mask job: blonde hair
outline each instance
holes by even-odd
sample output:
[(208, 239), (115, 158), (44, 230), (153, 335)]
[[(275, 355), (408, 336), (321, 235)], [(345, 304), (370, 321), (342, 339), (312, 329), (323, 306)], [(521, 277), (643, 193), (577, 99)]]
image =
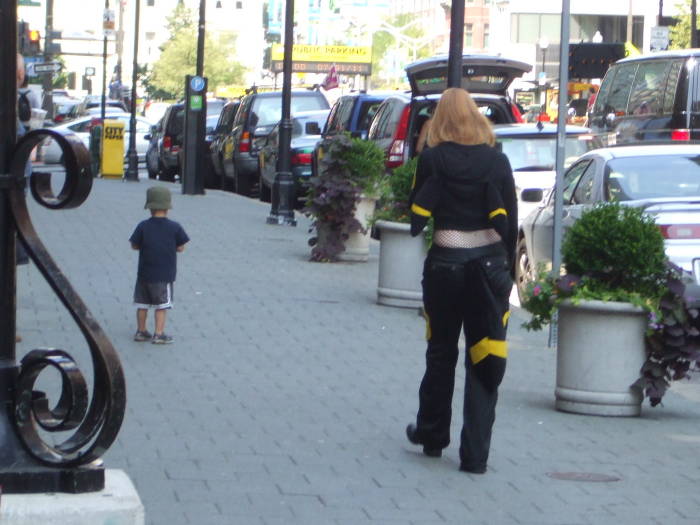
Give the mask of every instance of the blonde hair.
[(432, 147), (446, 141), (467, 145), (486, 144), (491, 146), (495, 145), (495, 138), (490, 121), (485, 116), (481, 114), (476, 104), (467, 91), (461, 88), (448, 88), (443, 92), (434, 112), (428, 134), (427, 144)]

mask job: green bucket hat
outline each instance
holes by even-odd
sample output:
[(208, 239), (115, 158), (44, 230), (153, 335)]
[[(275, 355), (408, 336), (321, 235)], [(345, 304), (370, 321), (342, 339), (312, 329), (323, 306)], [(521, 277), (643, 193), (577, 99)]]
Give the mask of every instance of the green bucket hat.
[(168, 188), (160, 186), (148, 187), (146, 203), (143, 209), (160, 210), (172, 209), (171, 198), (171, 194)]

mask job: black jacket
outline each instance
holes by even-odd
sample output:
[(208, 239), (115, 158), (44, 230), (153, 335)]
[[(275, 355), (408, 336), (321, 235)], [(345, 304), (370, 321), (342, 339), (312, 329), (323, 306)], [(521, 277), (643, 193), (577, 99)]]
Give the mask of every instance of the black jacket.
[(514, 260), (518, 224), (517, 213), (517, 199), (512, 171), (507, 157), (496, 149), (487, 145), (463, 145), (452, 142), (444, 142), (422, 152), (419, 158), (413, 186), (410, 197), (412, 234), (416, 235), (422, 230), (430, 216), (434, 217), (435, 229), (447, 229), (467, 231), (495, 228), (501, 236), (507, 249), (510, 260)]

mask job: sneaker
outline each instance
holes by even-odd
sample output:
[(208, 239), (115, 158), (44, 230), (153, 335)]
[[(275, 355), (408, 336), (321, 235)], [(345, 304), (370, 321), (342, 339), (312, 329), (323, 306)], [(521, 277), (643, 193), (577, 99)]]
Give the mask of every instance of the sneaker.
[(150, 332), (146, 331), (137, 331), (134, 336), (134, 341), (141, 342), (143, 342), (151, 340), (153, 336)]
[(163, 333), (164, 334), (155, 334), (152, 339), (152, 344), (169, 344), (173, 343), (173, 337), (170, 336)]

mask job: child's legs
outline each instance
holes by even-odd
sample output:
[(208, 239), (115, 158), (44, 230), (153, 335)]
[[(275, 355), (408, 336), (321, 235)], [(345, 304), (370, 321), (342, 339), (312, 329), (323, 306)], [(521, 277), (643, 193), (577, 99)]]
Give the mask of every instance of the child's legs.
[(141, 332), (146, 331), (146, 326), (148, 310), (144, 308), (137, 308), (137, 330)]
[(155, 309), (155, 334), (160, 335), (164, 333), (165, 322), (166, 322), (167, 309)]

